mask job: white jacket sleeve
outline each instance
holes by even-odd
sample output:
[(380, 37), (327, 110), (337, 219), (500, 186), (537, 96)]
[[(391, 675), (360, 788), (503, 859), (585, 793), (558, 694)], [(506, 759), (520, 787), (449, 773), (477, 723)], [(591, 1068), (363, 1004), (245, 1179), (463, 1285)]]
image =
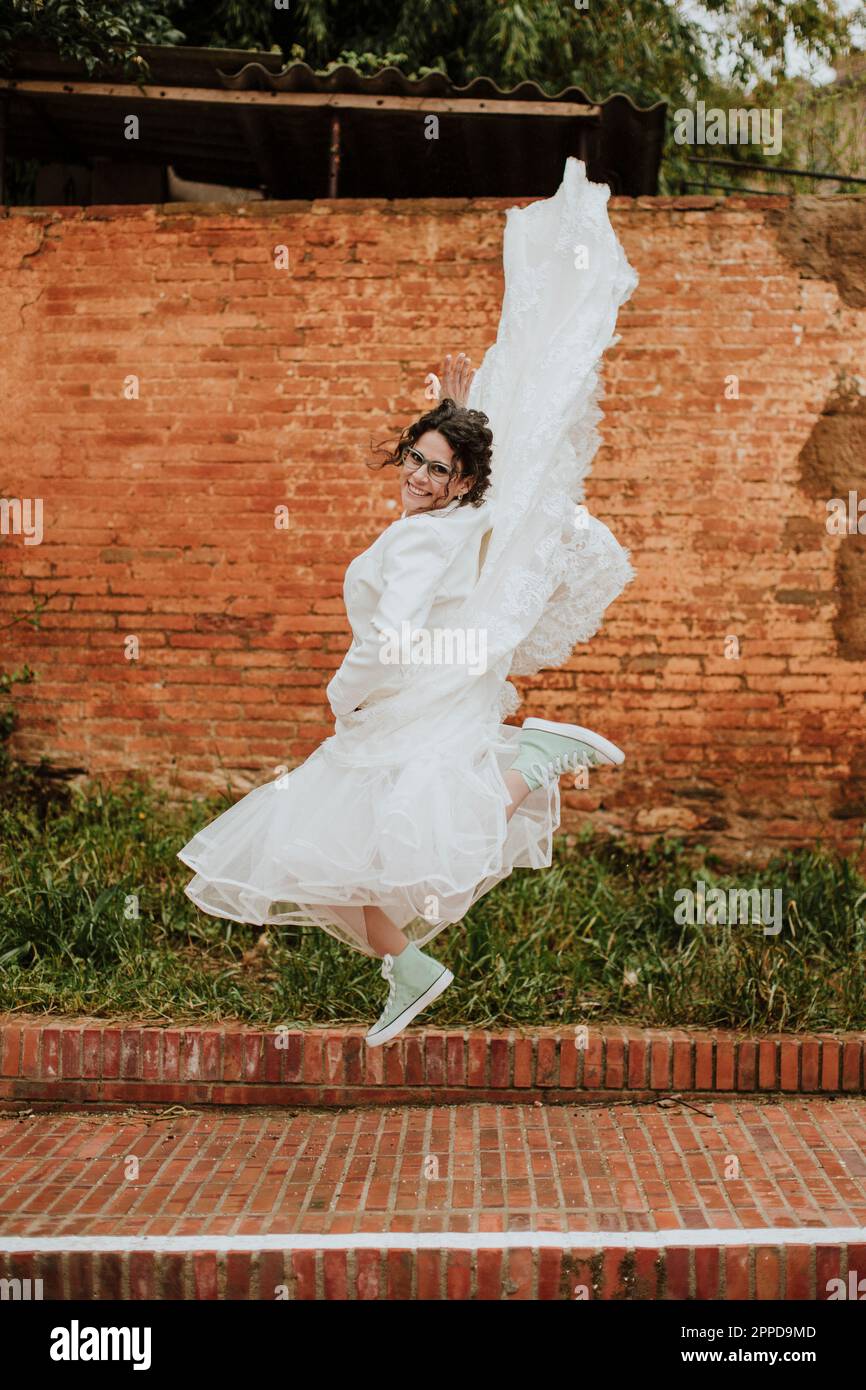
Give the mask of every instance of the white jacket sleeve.
[(406, 518), (384, 550), (382, 562), (382, 592), (377, 608), (370, 620), (370, 630), (363, 640), (352, 645), (326, 691), (334, 716), (341, 717), (355, 710), (367, 696), (383, 684), (389, 669), (380, 658), (383, 652), (383, 638), (389, 638), (400, 647), (401, 625), (408, 621), (411, 630), (423, 628), (453, 554), (439, 523), (420, 518)]

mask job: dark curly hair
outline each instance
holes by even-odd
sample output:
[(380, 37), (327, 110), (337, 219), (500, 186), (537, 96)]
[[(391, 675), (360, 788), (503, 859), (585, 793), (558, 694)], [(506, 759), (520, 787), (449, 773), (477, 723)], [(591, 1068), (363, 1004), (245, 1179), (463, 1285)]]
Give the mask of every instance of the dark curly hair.
[(400, 466), (404, 449), (413, 445), (426, 431), (435, 430), (446, 439), (461, 467), (461, 478), (473, 478), (473, 484), (460, 500), (460, 505), (481, 506), (490, 483), (493, 435), (488, 426), (488, 417), (482, 412), (457, 405), (451, 398), (444, 398), (438, 405), (403, 430), (396, 442), (389, 449), (388, 442), (378, 445), (378, 451), (386, 453), (381, 462), (368, 461), (367, 467), (382, 468), (388, 465)]

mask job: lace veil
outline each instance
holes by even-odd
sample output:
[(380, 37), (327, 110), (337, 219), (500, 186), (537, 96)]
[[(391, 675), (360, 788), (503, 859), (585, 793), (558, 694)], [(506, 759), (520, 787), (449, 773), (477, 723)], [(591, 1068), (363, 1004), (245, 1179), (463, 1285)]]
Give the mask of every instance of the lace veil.
[(492, 482), (484, 503), (492, 530), (480, 579), (454, 623), (484, 633), (487, 660), (482, 678), (459, 664), (410, 668), (402, 693), (340, 722), (337, 728), (368, 735), (432, 736), (438, 710), (460, 701), (491, 718), (505, 718), (521, 701), (507, 674), (527, 675), (566, 662), (576, 644), (587, 641), (598, 628), (606, 608), (634, 575), (627, 553), (604, 524), (583, 507), (584, 483), (599, 442), (599, 370), (603, 351), (613, 343), (618, 310), (638, 283), (607, 217), (608, 187), (587, 181), (584, 163), (569, 157), (558, 192), (552, 198), (507, 211), (504, 238), (505, 293), (497, 338), (474, 377), (468, 405), (488, 414), (494, 438)]

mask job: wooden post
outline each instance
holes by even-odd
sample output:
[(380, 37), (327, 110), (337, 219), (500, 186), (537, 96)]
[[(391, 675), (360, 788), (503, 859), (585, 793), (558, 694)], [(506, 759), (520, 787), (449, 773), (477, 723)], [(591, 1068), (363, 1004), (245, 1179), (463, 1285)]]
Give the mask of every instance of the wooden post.
[(57, 81), (0, 78), (0, 89), (35, 95), (55, 95), (66, 99), (78, 95), (110, 97), (139, 102), (157, 100), (170, 103), (188, 101), (207, 106), (220, 104), (244, 106), (328, 107), (333, 110), (348, 109), (384, 111), (389, 110), (459, 114), (540, 116), (554, 119), (601, 116), (602, 107), (573, 103), (451, 98), (390, 97), (353, 93), (315, 93), (176, 87), (142, 86), (93, 82)]
[(6, 157), (8, 108), (8, 94), (0, 91), (0, 206), (5, 205), (6, 197), (5, 164)]
[(340, 119), (338, 114), (335, 110), (331, 115), (329, 161), (328, 198), (336, 199), (338, 195), (338, 180), (340, 164)]

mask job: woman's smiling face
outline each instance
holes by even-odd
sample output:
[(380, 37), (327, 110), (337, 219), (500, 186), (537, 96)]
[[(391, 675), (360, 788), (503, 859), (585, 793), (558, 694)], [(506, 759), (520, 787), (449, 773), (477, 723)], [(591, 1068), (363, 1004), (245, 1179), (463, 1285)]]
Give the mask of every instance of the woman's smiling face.
[[(428, 430), (411, 446), (401, 471), (401, 498), (405, 512), (409, 514), (442, 508), (469, 490), (469, 482), (460, 479), (460, 464), (447, 440), (438, 431)], [(452, 470), (451, 476), (444, 474), (437, 476), (441, 468)], [(418, 456), (423, 457), (425, 463), (420, 465)]]

